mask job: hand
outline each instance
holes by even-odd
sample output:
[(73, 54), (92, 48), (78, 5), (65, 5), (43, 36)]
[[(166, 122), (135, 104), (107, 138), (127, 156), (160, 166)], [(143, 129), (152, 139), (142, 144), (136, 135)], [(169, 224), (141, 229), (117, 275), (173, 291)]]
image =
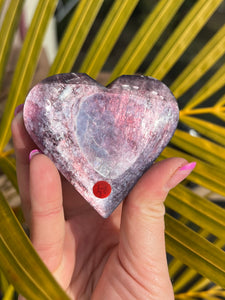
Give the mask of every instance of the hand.
[(168, 272), (165, 247), (164, 230), (164, 201), (170, 189), (174, 187), (190, 173), (194, 166), (189, 164), (183, 158), (171, 158), (153, 165), (141, 178), (125, 200), (108, 219), (102, 219), (95, 211), (58, 172), (52, 161), (42, 154), (34, 155), (29, 162), (29, 153), (36, 147), (28, 135), (23, 124), (22, 112), (19, 112), (14, 119), (12, 125), (12, 131), (17, 163), (17, 173), (23, 211), (30, 230), (32, 243), (42, 259), (60, 284), (72, 299), (102, 299), (112, 300), (121, 299), (128, 300), (137, 299), (141, 300), (152, 299), (173, 300), (174, 296)]

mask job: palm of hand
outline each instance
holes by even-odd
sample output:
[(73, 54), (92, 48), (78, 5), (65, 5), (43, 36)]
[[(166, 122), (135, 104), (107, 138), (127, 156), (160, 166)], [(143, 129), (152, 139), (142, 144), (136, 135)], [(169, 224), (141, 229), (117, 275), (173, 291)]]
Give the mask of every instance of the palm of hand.
[[(68, 282), (64, 282), (64, 288), (68, 290), (68, 294), (74, 299), (117, 299), (118, 296), (122, 299), (142, 299), (146, 299), (147, 292), (141, 284), (142, 278), (134, 278), (125, 267), (123, 264), (123, 257), (129, 253), (128, 245), (125, 245), (125, 241), (120, 239), (120, 227), (122, 206), (120, 205), (117, 209), (108, 219), (104, 219), (97, 214), (82, 198), (67, 181), (63, 181), (64, 201), (64, 213), (67, 220), (66, 225), (67, 236), (65, 240), (68, 240), (65, 245), (67, 249), (68, 256), (64, 257), (64, 261), (68, 264), (62, 272), (60, 282), (63, 281), (63, 274), (66, 269), (69, 274), (66, 277)], [(73, 248), (69, 251), (68, 244)], [(71, 257), (71, 253), (76, 254)], [(74, 270), (71, 266), (75, 266)]]
[[(61, 192), (59, 175), (54, 166), (45, 155), (37, 155), (30, 164), (30, 185), (33, 181), (37, 185), (37, 179), (43, 174), (48, 174), (44, 184), (49, 187), (48, 193), (40, 196), (40, 191), (43, 187), (43, 183), (39, 186), (37, 195), (33, 194), (33, 201), (39, 202), (39, 208), (34, 204), (32, 214), (31, 239), (38, 253), (63, 287), (73, 299), (159, 299), (160, 290), (172, 291), (168, 275), (165, 258), (164, 233), (160, 226), (156, 229), (158, 234), (157, 238), (160, 242), (160, 246), (154, 245), (155, 249), (151, 249), (149, 242), (146, 238), (146, 233), (138, 229), (143, 227), (144, 215), (140, 215), (140, 219), (135, 217), (139, 206), (125, 204), (137, 196), (134, 190), (123, 206), (123, 212), (121, 204), (117, 209), (108, 219), (102, 219), (83, 199), (66, 180), (62, 178), (63, 188)], [(153, 217), (152, 228), (157, 227), (162, 221), (164, 211), (162, 203), (157, 203), (153, 208), (153, 213), (159, 215), (159, 219)], [(57, 237), (50, 239), (48, 231), (44, 232), (40, 223), (49, 225)], [(62, 194), (63, 201), (59, 200), (57, 205), (55, 199)], [(153, 253), (145, 253), (146, 249)], [(41, 164), (46, 172), (41, 169)], [(51, 207), (49, 213), (49, 202)]]
[(24, 214), (30, 227), (32, 243), (41, 257), (60, 284), (67, 292), (72, 299), (114, 300), (119, 299), (156, 299), (174, 299), (172, 288), (168, 273), (165, 248), (164, 227), (164, 207), (163, 203), (169, 190), (189, 174), (191, 170), (181, 173), (177, 172), (178, 168), (188, 162), (183, 159), (179, 158), (169, 159), (154, 165), (149, 171), (145, 173), (125, 200), (108, 219), (102, 219), (65, 179), (61, 178), (53, 163), (44, 155), (40, 154), (33, 157), (30, 162), (28, 158), (30, 151), (36, 147), (25, 130), (21, 112), (15, 118), (12, 124), (12, 131), (17, 163), (18, 181)]
[[(109, 274), (104, 273), (107, 264), (109, 264), (109, 257), (113, 256), (113, 252), (117, 253), (119, 240), (120, 207), (112, 216), (105, 220), (98, 215), (66, 181), (64, 181), (64, 212), (66, 220), (65, 233), (65, 248), (67, 248), (67, 258), (65, 255), (64, 259), (67, 264), (62, 272), (62, 276), (66, 269), (69, 274), (68, 275), (64, 287), (74, 299), (91, 299), (91, 296), (95, 290), (97, 291), (99, 286), (101, 285), (102, 277), (104, 282), (104, 276), (108, 277)], [(112, 274), (113, 266), (109, 266), (107, 273), (111, 272)], [(96, 299), (104, 298), (97, 293)], [(102, 291), (100, 288), (100, 292), (102, 295)]]

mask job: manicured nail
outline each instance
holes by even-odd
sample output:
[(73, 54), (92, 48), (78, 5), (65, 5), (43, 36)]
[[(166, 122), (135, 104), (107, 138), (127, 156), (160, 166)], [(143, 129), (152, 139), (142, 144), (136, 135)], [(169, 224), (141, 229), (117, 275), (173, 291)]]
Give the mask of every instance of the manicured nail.
[(192, 162), (183, 166), (178, 170), (182, 171), (191, 170), (191, 171), (195, 168), (196, 164), (196, 162)]
[(196, 162), (192, 162), (187, 164), (186, 164), (177, 169), (174, 174), (173, 174), (169, 180), (166, 185), (166, 188), (171, 189), (173, 188), (186, 178), (192, 171), (195, 167), (196, 166)]
[(23, 110), (24, 104), (21, 104), (19, 105), (15, 108), (14, 115), (15, 116), (21, 111)]
[(37, 149), (32, 150), (29, 154), (29, 160), (30, 160), (36, 155), (42, 153)]

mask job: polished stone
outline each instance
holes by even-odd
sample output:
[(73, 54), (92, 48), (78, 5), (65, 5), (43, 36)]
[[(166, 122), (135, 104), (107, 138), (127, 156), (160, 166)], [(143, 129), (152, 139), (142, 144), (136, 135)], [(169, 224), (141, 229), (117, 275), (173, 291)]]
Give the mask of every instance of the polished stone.
[(150, 166), (169, 142), (176, 128), (179, 116), (179, 112), (176, 100), (169, 89), (162, 82), (150, 77), (135, 75), (125, 75), (118, 78), (107, 87), (101, 85), (85, 74), (68, 73), (55, 75), (46, 79), (34, 87), (27, 96), (24, 108), (24, 120), (27, 131), (40, 149), (54, 162), (58, 169), (86, 200), (104, 217), (108, 217), (126, 196), (140, 177)]

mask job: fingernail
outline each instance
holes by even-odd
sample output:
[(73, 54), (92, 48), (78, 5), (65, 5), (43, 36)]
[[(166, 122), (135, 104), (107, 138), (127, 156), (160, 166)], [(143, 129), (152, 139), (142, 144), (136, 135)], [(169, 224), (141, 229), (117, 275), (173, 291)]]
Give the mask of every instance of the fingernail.
[(32, 150), (29, 154), (29, 160), (30, 160), (36, 155), (42, 153), (37, 149)]
[(173, 188), (177, 185), (182, 181), (192, 172), (196, 165), (196, 162), (192, 162), (187, 164), (186, 164), (178, 168), (175, 172), (171, 177), (167, 183), (166, 186), (168, 189), (172, 189)]
[(15, 116), (21, 111), (23, 110), (24, 104), (21, 104), (19, 105), (15, 108), (14, 115)]
[(191, 170), (191, 171), (195, 168), (196, 164), (196, 162), (193, 162), (189, 163), (179, 168), (180, 172), (181, 171)]

